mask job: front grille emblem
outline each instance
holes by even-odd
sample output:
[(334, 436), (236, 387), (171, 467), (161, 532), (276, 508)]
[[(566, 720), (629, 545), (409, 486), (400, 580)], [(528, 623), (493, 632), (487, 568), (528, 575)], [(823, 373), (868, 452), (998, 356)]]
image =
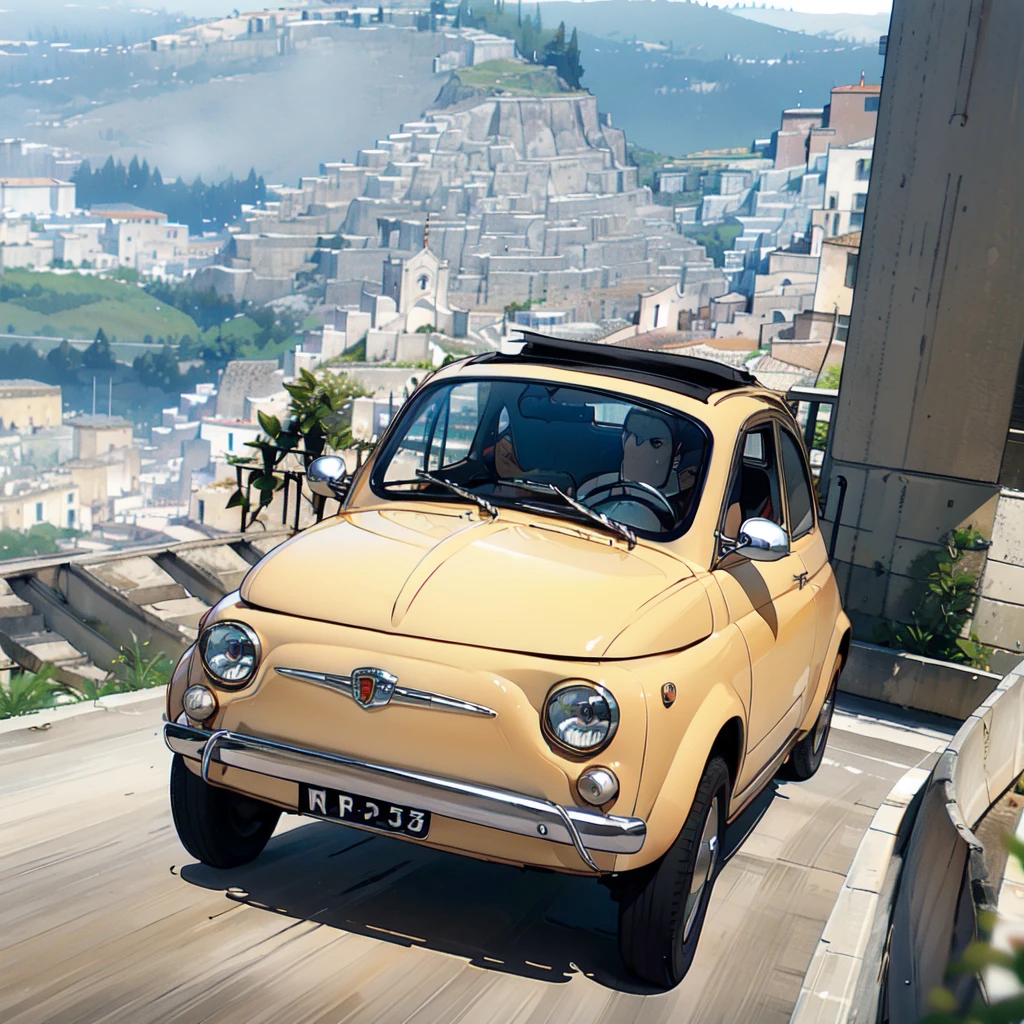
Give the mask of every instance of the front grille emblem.
[(390, 701), (397, 683), (397, 677), (381, 669), (371, 667), (355, 669), (351, 675), (351, 693), (356, 702), (363, 708), (368, 709), (386, 706)]

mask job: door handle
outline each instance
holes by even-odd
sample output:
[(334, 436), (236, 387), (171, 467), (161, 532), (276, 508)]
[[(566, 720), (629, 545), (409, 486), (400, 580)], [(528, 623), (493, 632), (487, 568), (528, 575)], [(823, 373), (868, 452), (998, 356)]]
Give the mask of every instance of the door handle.
[(798, 574), (794, 574), (793, 578), (798, 584), (798, 589), (802, 590), (805, 585), (809, 582), (809, 575), (808, 571), (804, 571)]

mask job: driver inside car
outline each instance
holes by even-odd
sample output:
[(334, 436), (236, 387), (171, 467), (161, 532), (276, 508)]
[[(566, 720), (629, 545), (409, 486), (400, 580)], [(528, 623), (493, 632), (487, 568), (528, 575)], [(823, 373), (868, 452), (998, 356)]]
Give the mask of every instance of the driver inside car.
[(680, 498), (690, 492), (695, 482), (696, 466), (683, 465), (683, 443), (675, 437), (670, 421), (652, 413), (635, 409), (627, 415), (622, 428), (623, 453), (619, 472), (601, 474), (586, 481), (580, 486), (577, 499), (615, 520), (636, 528), (654, 532), (662, 532), (672, 529), (679, 518)]

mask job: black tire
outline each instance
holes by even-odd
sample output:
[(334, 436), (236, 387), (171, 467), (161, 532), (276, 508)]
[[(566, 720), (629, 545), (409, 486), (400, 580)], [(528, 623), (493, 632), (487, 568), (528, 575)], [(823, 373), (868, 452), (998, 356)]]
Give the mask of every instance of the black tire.
[(179, 839), (189, 854), (205, 864), (215, 868), (232, 868), (251, 862), (263, 851), (273, 832), (281, 812), (275, 807), (205, 783), (186, 766), (181, 755), (175, 755), (172, 762), (170, 785), (170, 796), (172, 816)]
[[(674, 987), (685, 976), (693, 960), (715, 879), (720, 869), (731, 776), (725, 761), (714, 755), (706, 766), (684, 826), (672, 846), (656, 864), (629, 873), (622, 879), (619, 894), (619, 950), (625, 965), (642, 980), (660, 987)], [(694, 886), (702, 871), (704, 878), (694, 896)]]
[(781, 773), (784, 778), (794, 781), (805, 781), (814, 776), (822, 762), (830, 733), (841, 665), (838, 661), (833, 670), (833, 677), (814, 728), (796, 744)]

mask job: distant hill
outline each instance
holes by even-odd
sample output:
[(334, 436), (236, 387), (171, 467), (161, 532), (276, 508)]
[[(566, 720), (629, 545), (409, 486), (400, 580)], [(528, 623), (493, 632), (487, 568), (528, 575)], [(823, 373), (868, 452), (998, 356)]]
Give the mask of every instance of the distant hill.
[(705, 150), (748, 145), (756, 138), (767, 138), (779, 125), (781, 111), (791, 106), (820, 107), (828, 102), (830, 89), (836, 85), (857, 83), (862, 70), (870, 84), (880, 81), (883, 60), (872, 46), (794, 52), (785, 58), (699, 60), (666, 50), (651, 51), (628, 43), (617, 43), (581, 34), (579, 41), (584, 69), (583, 85), (597, 96), (601, 111), (610, 114), (614, 124), (626, 130), (628, 141), (663, 153), (684, 154)]
[[(796, 50), (828, 48), (835, 44), (825, 39), (809, 39), (798, 31), (762, 23), (724, 9), (678, 0), (593, 0), (585, 3), (551, 0), (540, 5), (543, 26), (550, 28), (564, 20), (568, 27), (576, 26), (581, 33), (618, 41), (641, 41), (669, 46), (682, 56), (705, 60), (721, 60), (725, 54), (740, 55), (746, 58), (778, 58)], [(752, 11), (744, 13), (768, 14), (773, 12)]]
[(877, 43), (878, 38), (888, 32), (890, 21), (890, 14), (878, 14), (870, 15), (851, 13), (843, 13), (831, 15), (800, 12), (771, 8), (731, 8), (730, 13), (755, 22), (797, 33), (817, 34), (867, 44)]
[(449, 106), (465, 100), (497, 95), (514, 96), (550, 96), (573, 92), (566, 83), (550, 67), (541, 67), (516, 60), (497, 60), (483, 63), (453, 72), (450, 79), (442, 88), (435, 102), (436, 106)]

